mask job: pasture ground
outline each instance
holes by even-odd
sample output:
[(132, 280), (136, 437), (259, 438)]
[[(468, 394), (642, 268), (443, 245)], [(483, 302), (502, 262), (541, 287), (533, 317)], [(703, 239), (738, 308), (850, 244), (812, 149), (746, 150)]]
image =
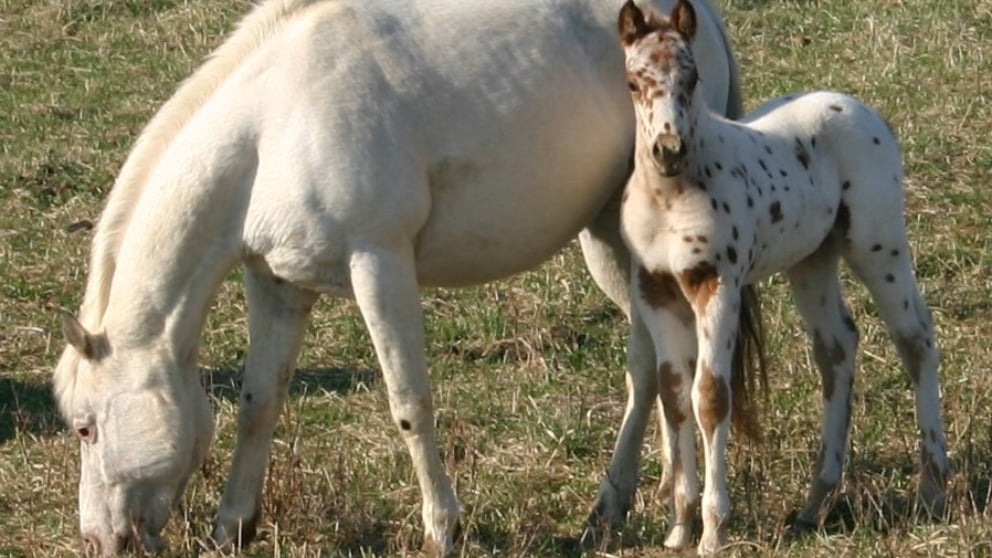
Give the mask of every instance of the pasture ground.
[[(741, 65), (748, 107), (778, 92), (826, 87), (854, 93), (886, 114), (902, 138), (908, 171), (907, 214), (919, 277), (934, 314), (942, 353), (943, 404), (955, 471), (947, 520), (924, 520), (913, 507), (917, 454), (911, 390), (866, 291), (846, 279), (847, 294), (862, 334), (849, 461), (842, 489), (821, 531), (796, 536), (785, 525), (802, 500), (818, 441), (819, 379), (783, 280), (762, 284), (772, 369), (763, 445), (734, 442), (729, 453), (733, 552), (748, 555), (803, 556), (992, 556), (992, 375), (992, 344), (989, 340), (992, 203), (984, 189), (992, 186), (992, 9), (990, 0), (722, 0)], [(72, 556), (79, 551), (76, 511), (78, 442), (60, 425), (49, 390), (49, 376), (62, 346), (55, 309), (79, 307), (90, 232), (114, 176), (142, 125), (249, 7), (246, 0), (0, 0), (0, 487), (0, 556)], [(579, 556), (575, 542), (608, 460), (623, 406), (624, 319), (591, 284), (573, 244), (541, 269), (477, 289), (426, 291), (424, 298), (440, 440), (464, 508), (464, 556)], [(413, 553), (422, 541), (418, 490), (403, 446), (390, 421), (375, 358), (353, 303), (325, 300), (317, 307), (288, 406), (277, 433), (264, 500), (260, 540), (244, 552), (250, 556), (369, 556)], [(222, 289), (208, 324), (201, 361), (209, 372), (219, 436), (202, 475), (196, 476), (166, 532), (171, 556), (193, 555), (212, 520), (233, 446), (237, 369), (243, 363), (246, 330), (242, 289), (235, 275)], [(668, 513), (655, 494), (660, 475), (654, 427), (644, 446), (642, 483), (621, 549), (604, 550), (603, 555), (662, 556)]]

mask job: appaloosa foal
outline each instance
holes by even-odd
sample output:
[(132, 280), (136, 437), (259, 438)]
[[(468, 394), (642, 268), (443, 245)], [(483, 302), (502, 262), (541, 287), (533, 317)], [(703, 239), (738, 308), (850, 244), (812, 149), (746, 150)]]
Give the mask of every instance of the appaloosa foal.
[(814, 358), (823, 380), (822, 443), (801, 520), (815, 523), (824, 500), (841, 478), (849, 422), (857, 330), (842, 299), (837, 267), (841, 256), (870, 291), (915, 388), (921, 452), (921, 499), (932, 509), (942, 507), (948, 466), (940, 414), (937, 375), (938, 358), (930, 315), (915, 283), (903, 215), (902, 164), (898, 142), (884, 120), (874, 111), (849, 96), (830, 92), (818, 92), (773, 100), (739, 124), (711, 112), (697, 90), (698, 74), (690, 43), (696, 28), (693, 6), (680, 0), (669, 17), (646, 14), (629, 1), (620, 12), (619, 29), (637, 120), (635, 167), (621, 210), (624, 237), (641, 267), (633, 280), (636, 306), (655, 342), (666, 433), (666, 449), (674, 475), (673, 524), (665, 545), (682, 549), (690, 543), (692, 519), (699, 499), (692, 412), (702, 432), (705, 461), (705, 486), (702, 498), (703, 531), (698, 553), (714, 552), (725, 543), (730, 507), (726, 484), (725, 457), (732, 404), (731, 362), (736, 340), (742, 288), (774, 273), (785, 271), (812, 341)]

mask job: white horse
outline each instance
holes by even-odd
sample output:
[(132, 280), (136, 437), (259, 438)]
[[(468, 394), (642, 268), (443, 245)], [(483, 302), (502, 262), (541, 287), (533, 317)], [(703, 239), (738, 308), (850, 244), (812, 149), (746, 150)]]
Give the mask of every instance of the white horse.
[(903, 214), (902, 165), (898, 142), (884, 120), (872, 109), (840, 93), (819, 92), (774, 100), (738, 123), (712, 113), (702, 95), (691, 41), (698, 29), (692, 5), (680, 0), (668, 17), (645, 13), (629, 1), (621, 10), (619, 28), (636, 115), (635, 169), (627, 187), (621, 211), (623, 235), (639, 268), (632, 285), (635, 311), (651, 333), (657, 357), (668, 454), (674, 476), (673, 525), (665, 545), (682, 549), (690, 544), (691, 526), (699, 498), (692, 413), (702, 433), (705, 465), (700, 554), (712, 553), (725, 543), (730, 507), (726, 484), (725, 457), (731, 409), (736, 404), (730, 374), (742, 288), (778, 271), (787, 273), (800, 314), (809, 331), (815, 361), (821, 375), (824, 412), (819, 455), (814, 464), (812, 485), (798, 520), (816, 523), (825, 499), (841, 479), (849, 424), (857, 330), (843, 301), (837, 269), (841, 256), (870, 291), (915, 389), (921, 453), (921, 501), (935, 512), (943, 506), (948, 462), (941, 419), (937, 373), (938, 359), (930, 313), (915, 283)]
[[(634, 118), (622, 83), (623, 63), (614, 32), (619, 0), (574, 0), (567, 2), (432, 0), (270, 0), (252, 12), (233, 35), (169, 100), (142, 133), (115, 183), (93, 240), (89, 277), (79, 318), (66, 316), (62, 325), (68, 345), (55, 371), (54, 384), (61, 411), (81, 439), (80, 527), (88, 547), (109, 556), (130, 545), (156, 550), (172, 507), (209, 449), (212, 415), (198, 377), (196, 356), (210, 300), (230, 268), (240, 262), (245, 268), (250, 343), (240, 404), (237, 447), (212, 536), (218, 544), (249, 541), (253, 535), (274, 426), (283, 405), (309, 311), (320, 293), (356, 298), (382, 367), (392, 415), (410, 452), (422, 492), (425, 545), (446, 553), (452, 547), (460, 510), (436, 448), (418, 286), (477, 284), (536, 266), (578, 234), (596, 282), (627, 312), (629, 260), (619, 234), (617, 201), (633, 148)], [(628, 408), (596, 510), (619, 522), (636, 484), (638, 450), (656, 393), (651, 345), (642, 327), (631, 336)], [(696, 43), (708, 101), (733, 113), (739, 104), (736, 68), (715, 8), (703, 1)]]

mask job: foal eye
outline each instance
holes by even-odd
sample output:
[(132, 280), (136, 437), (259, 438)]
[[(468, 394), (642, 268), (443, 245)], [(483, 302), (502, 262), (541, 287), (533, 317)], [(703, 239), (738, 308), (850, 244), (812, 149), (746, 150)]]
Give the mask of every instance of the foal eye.
[(628, 89), (632, 92), (636, 92), (638, 91), (638, 87), (636, 83), (632, 81), (628, 81), (627, 83)]

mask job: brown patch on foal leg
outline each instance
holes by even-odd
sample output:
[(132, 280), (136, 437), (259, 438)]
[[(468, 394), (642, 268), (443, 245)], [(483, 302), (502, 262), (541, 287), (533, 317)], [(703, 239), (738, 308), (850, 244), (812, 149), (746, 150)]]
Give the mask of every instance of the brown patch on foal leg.
[(701, 262), (694, 267), (684, 270), (679, 273), (678, 279), (683, 291), (697, 313), (702, 313), (719, 285), (719, 276), (714, 265), (708, 262)]
[(726, 379), (721, 376), (716, 376), (708, 364), (704, 363), (701, 368), (701, 376), (698, 380), (699, 400), (699, 407), (698, 411), (700, 424), (707, 439), (711, 438), (717, 426), (725, 420), (730, 412), (730, 392)]
[(639, 283), (641, 294), (645, 302), (651, 307), (657, 309), (667, 307), (679, 299), (681, 295), (678, 283), (676, 281), (674, 276), (669, 273), (663, 272), (650, 272), (642, 266), (639, 271)]
[(659, 397), (661, 398), (664, 409), (665, 418), (673, 427), (677, 427), (688, 418), (680, 411), (680, 400), (679, 396), (681, 391), (682, 377), (678, 374), (674, 372), (672, 363), (668, 362), (664, 362), (659, 368)]

